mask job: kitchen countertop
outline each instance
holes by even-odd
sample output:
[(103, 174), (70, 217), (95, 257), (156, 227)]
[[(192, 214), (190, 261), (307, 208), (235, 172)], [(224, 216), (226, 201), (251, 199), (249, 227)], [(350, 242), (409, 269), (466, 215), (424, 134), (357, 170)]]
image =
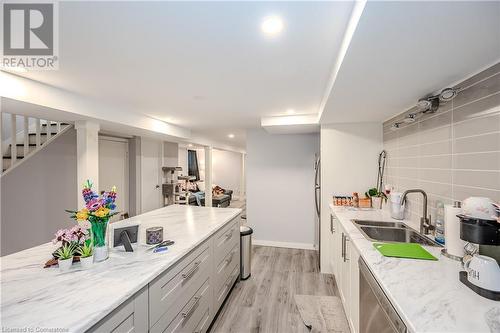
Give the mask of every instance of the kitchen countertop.
[[(241, 209), (186, 206), (174, 205), (152, 211), (126, 220), (113, 223), (115, 227), (119, 225), (140, 224), (139, 243), (134, 252), (126, 253), (122, 246), (110, 250), (109, 260), (96, 264), (89, 270), (79, 269), (80, 264), (74, 264), (69, 272), (61, 272), (56, 268), (41, 268), (56, 247), (51, 242), (0, 258), (1, 262), (1, 320), (2, 332), (13, 332), (19, 329), (32, 329), (36, 332), (51, 329), (60, 332), (83, 332), (91, 327), (205, 240), (240, 213)], [(145, 237), (144, 229), (151, 226), (164, 226), (164, 239), (173, 239), (176, 243), (165, 252), (155, 253), (145, 250), (149, 247), (142, 243)]]
[[(432, 261), (392, 258), (382, 256), (353, 224), (352, 219), (359, 219), (383, 221), (397, 221), (391, 218), (389, 212), (382, 210), (356, 210), (330, 205), (330, 208), (335, 214), (349, 236), (352, 243), (366, 263), (393, 305), (407, 326), (410, 332), (500, 332), (500, 303), (479, 296), (460, 282), (458, 278), (458, 273), (461, 269), (461, 264), (441, 255), (441, 248), (424, 246), (427, 250), (440, 260)], [(404, 222), (411, 225), (408, 221), (399, 221)]]

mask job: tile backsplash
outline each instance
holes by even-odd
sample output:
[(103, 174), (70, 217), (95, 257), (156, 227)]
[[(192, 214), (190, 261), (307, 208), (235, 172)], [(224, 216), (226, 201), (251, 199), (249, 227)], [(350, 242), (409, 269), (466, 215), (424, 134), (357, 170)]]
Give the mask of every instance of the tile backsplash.
[[(397, 191), (403, 191), (412, 188), (423, 188), (429, 196), (429, 208), (434, 222), (436, 202), (441, 200), (446, 204), (457, 200), (461, 201), (470, 196), (485, 196), (500, 202), (500, 62), (456, 85), (456, 87), (462, 89), (452, 101), (441, 105), (436, 113), (422, 116), (413, 123), (401, 125), (400, 129), (392, 130), (391, 126), (402, 119), (408, 114), (415, 111), (415, 107), (384, 122), (383, 146), (387, 153), (387, 163), (384, 183), (394, 185)], [(408, 216), (414, 227), (418, 226), (422, 210), (422, 197), (412, 194), (409, 198)]]

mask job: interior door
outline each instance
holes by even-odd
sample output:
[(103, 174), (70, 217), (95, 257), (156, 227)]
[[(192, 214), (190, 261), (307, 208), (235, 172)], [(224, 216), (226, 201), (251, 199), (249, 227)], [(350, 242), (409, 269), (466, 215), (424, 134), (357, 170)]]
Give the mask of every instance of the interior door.
[(141, 140), (141, 212), (144, 213), (162, 207), (162, 195), (161, 191), (162, 175), (161, 164), (162, 166), (162, 142), (143, 138)]
[[(115, 185), (117, 189), (117, 196), (116, 200), (117, 210), (122, 214), (129, 211), (129, 172), (128, 168), (129, 162), (129, 149), (128, 140), (119, 138), (107, 137), (99, 137), (99, 191), (108, 191)], [(111, 221), (119, 220), (121, 214), (118, 214), (112, 217)]]

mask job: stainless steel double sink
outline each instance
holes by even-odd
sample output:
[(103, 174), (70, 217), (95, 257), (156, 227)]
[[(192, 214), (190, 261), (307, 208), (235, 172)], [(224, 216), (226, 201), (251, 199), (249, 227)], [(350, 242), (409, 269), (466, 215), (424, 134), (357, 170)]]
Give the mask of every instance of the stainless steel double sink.
[(364, 237), (371, 241), (391, 242), (408, 243), (417, 243), (423, 245), (440, 247), (440, 245), (429, 238), (412, 229), (404, 223), (398, 222), (389, 222), (365, 220), (352, 220), (356, 227), (360, 230)]

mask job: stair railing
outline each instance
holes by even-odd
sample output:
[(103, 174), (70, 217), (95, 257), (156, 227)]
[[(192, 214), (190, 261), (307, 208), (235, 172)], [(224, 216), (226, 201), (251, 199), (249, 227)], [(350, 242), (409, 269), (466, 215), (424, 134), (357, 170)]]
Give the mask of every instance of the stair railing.
[[(0, 119), (0, 139), (1, 145), (2, 163), (0, 167), (0, 175), (3, 176), (9, 172), (29, 157), (42, 149), (62, 134), (72, 127), (69, 123), (62, 122), (15, 114), (2, 112)], [(10, 126), (10, 134), (5, 140), (1, 134), (7, 126)], [(6, 125), (1, 121), (5, 119), (3, 115), (7, 115)], [(18, 125), (22, 125), (22, 130), (18, 129)]]

